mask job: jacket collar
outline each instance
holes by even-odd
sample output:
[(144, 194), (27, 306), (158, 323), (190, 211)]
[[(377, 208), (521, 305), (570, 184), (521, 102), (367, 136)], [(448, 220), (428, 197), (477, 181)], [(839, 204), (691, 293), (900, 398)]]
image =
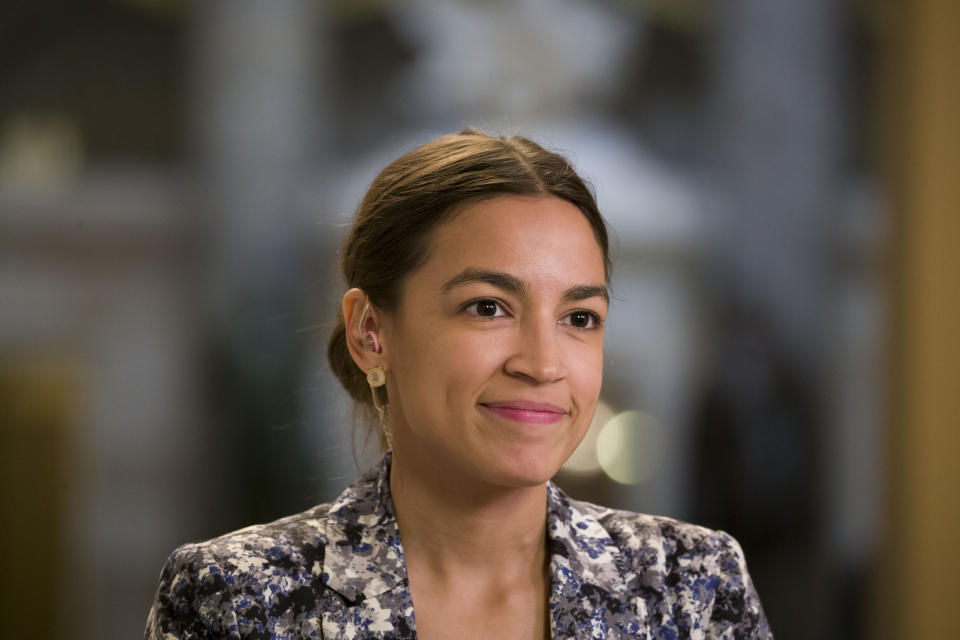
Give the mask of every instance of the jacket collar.
[(389, 487), (390, 454), (386, 453), (378, 464), (342, 493), (331, 508), (327, 519), (326, 542), (323, 570), (327, 586), (340, 594), (349, 602), (356, 601), (360, 596), (373, 597), (407, 583), (407, 573)]
[[(555, 586), (590, 584), (608, 591), (618, 593), (626, 591), (626, 584), (619, 568), (622, 562), (620, 550), (596, 516), (583, 508), (583, 503), (572, 500), (555, 485), (551, 481), (548, 485), (548, 505), (547, 530), (551, 556), (551, 579)], [(593, 507), (600, 511), (608, 511), (600, 507)]]
[(322, 633), (324, 638), (338, 639), (373, 638), (413, 638), (413, 608), (404, 558), (389, 488), (390, 453), (386, 453), (380, 462), (340, 495), (328, 513), (323, 570), (323, 577), (327, 587), (343, 597), (343, 606), (336, 606), (322, 613)]
[[(388, 451), (377, 465), (341, 494), (328, 514), (323, 572), (327, 587), (341, 595), (346, 605), (342, 610), (324, 614), (324, 637), (348, 637), (352, 629), (364, 632), (364, 637), (377, 637), (381, 633), (395, 633), (400, 626), (412, 628), (412, 602), (403, 552), (389, 488), (390, 456)], [(605, 510), (572, 500), (550, 481), (547, 486), (547, 531), (550, 557), (550, 612), (553, 637), (607, 637), (611, 630), (607, 628), (608, 614), (622, 614), (638, 605), (628, 601), (627, 580), (622, 552), (594, 514)]]

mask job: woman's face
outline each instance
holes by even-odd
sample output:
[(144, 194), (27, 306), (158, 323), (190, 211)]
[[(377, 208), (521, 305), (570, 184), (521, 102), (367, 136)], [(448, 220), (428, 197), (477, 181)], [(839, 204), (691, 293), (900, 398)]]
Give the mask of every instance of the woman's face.
[(554, 197), (501, 196), (471, 204), (432, 233), (427, 264), (407, 277), (398, 310), (384, 317), (380, 335), (388, 371), (388, 387), (395, 456), (407, 468), (412, 463), (449, 474), (465, 474), (498, 485), (527, 486), (548, 480), (578, 445), (592, 418), (601, 388), (603, 325), (608, 306), (603, 255), (585, 215), (571, 203)]

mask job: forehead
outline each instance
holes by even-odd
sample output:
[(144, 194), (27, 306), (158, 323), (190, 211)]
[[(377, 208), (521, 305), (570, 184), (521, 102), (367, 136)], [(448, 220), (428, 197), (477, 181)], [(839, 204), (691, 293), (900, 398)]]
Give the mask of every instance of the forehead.
[(565, 288), (573, 284), (603, 285), (605, 280), (604, 256), (589, 221), (579, 208), (567, 201), (553, 196), (532, 197), (506, 195), (483, 200), (466, 205), (451, 219), (434, 230), (429, 240), (427, 261), (417, 273), (424, 280), (447, 278), (465, 268), (473, 267), (508, 272), (534, 285), (552, 283)]

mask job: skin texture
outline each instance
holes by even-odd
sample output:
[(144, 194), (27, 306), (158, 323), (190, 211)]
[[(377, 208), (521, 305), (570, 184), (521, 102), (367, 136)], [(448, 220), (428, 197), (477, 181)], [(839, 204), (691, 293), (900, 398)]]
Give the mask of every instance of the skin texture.
[(578, 445), (590, 423), (601, 390), (603, 322), (607, 312), (603, 256), (587, 220), (574, 205), (554, 197), (502, 196), (470, 204), (432, 233), (427, 263), (405, 279), (400, 308), (390, 315), (372, 307), (359, 324), (366, 296), (356, 288), (345, 294), (343, 308), (350, 352), (360, 369), (385, 366), (394, 454), (390, 483), (409, 574), (419, 638), (446, 637), (451, 627), (482, 637), (541, 638), (549, 635), (546, 610), (548, 584), (545, 545), (546, 483)]

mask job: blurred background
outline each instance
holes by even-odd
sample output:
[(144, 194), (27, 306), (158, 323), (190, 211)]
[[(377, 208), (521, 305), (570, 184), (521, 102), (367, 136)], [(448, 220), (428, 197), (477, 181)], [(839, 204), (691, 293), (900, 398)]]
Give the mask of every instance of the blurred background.
[(577, 498), (690, 520), (727, 530), (741, 541), (776, 638), (960, 638), (958, 465), (960, 400), (958, 170), (960, 159), (959, 5), (948, 0), (515, 0), (205, 0), (16, 0), (0, 4), (0, 615), (9, 638), (127, 638), (141, 635), (162, 563), (174, 546), (300, 510), (335, 497), (376, 454), (351, 436), (351, 406), (326, 367), (324, 347), (343, 288), (336, 268), (337, 250), (367, 184), (390, 159), (430, 138), (471, 125), (499, 134), (522, 133), (566, 154), (592, 183), (615, 234), (614, 301), (608, 326), (604, 393), (590, 434), (556, 480)]

